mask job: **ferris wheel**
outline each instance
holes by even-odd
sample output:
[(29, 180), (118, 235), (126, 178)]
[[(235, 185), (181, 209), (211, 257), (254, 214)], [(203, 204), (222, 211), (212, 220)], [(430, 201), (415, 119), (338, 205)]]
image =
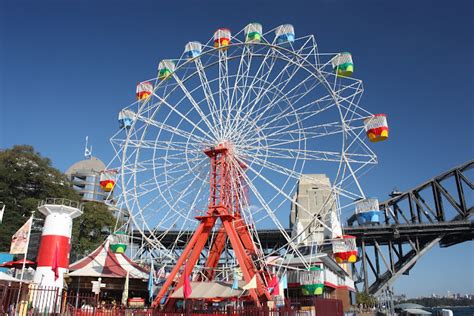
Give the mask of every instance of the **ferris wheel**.
[[(192, 41), (186, 44), (180, 56), (174, 59), (164, 59), (159, 63), (156, 77), (137, 84), (137, 101), (121, 110), (119, 116), (120, 130), (110, 139), (119, 160), (117, 184), (121, 191), (118, 200), (119, 208), (127, 211), (132, 227), (141, 233), (153, 256), (173, 265), (183, 256), (183, 245), (192, 241), (192, 234), (202, 223), (204, 217), (214, 214), (224, 218), (218, 207), (223, 205), (239, 235), (248, 237), (254, 250), (252, 260), (263, 262), (270, 256), (291, 254), (301, 258), (304, 264), (307, 260), (298, 250), (302, 235), (288, 233), (288, 215), (293, 204), (312, 218), (312, 225), (323, 227), (333, 234), (322, 243), (330, 242), (341, 234), (340, 226), (331, 225), (329, 209), (336, 210), (337, 216), (353, 210), (355, 201), (366, 198), (358, 178), (378, 161), (367, 141), (385, 140), (389, 135), (385, 116), (372, 114), (358, 105), (363, 89), (362, 81), (351, 77), (354, 69), (351, 53), (321, 53), (313, 35), (296, 37), (293, 26), (288, 24), (266, 31), (256, 22), (235, 33), (223, 28), (217, 30), (207, 42)], [(298, 183), (309, 174), (325, 174), (330, 181), (330, 193), (317, 215), (296, 199)], [(278, 230), (286, 244), (275, 251), (264, 251), (258, 233), (262, 229)], [(223, 229), (216, 225), (208, 233), (209, 240), (217, 241)], [(206, 261), (197, 259), (194, 269), (206, 269)], [(245, 231), (239, 231), (239, 223), (245, 223)]]

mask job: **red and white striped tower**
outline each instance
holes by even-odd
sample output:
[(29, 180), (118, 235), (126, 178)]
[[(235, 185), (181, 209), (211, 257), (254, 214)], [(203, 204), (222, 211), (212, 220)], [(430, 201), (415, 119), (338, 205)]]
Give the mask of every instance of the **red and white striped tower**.
[(40, 204), (38, 210), (46, 216), (40, 245), (37, 258), (37, 267), (34, 279), (34, 283), (40, 286), (50, 286), (59, 288), (63, 288), (64, 273), (68, 272), (70, 248), (70, 241), (72, 230), (72, 220), (82, 214), (81, 206), (79, 202), (63, 199), (47, 199)]

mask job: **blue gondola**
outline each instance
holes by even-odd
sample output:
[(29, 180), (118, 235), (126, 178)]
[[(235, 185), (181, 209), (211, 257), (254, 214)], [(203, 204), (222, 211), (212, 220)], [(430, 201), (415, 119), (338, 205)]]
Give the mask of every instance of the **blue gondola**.
[(126, 109), (125, 109), (121, 111), (120, 111), (118, 116), (118, 120), (120, 129), (127, 128), (125, 129), (129, 129), (132, 125), (134, 120), (134, 112), (130, 110)]
[(294, 42), (295, 40), (295, 36), (294, 27), (290, 24), (284, 24), (276, 28), (275, 32), (276, 40), (277, 44), (282, 45), (288, 44)]
[(358, 222), (360, 226), (368, 225), (379, 224), (380, 220), (380, 215), (381, 213), (379, 209), (379, 203), (377, 199), (363, 199), (356, 202), (356, 217)]
[(199, 42), (194, 42), (196, 41), (192, 42), (188, 42), (185, 47), (185, 54), (188, 59), (194, 58), (199, 56), (202, 52), (202, 44)]

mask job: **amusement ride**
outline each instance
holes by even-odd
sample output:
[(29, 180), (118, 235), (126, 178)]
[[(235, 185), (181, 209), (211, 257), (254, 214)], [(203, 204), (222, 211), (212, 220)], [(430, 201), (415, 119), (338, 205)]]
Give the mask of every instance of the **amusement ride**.
[[(258, 23), (251, 23), (237, 33), (220, 27), (207, 42), (188, 41), (179, 57), (165, 59), (158, 63), (157, 77), (137, 83), (136, 101), (119, 111), (119, 131), (110, 139), (117, 157), (101, 175), (101, 185), (106, 192), (120, 191), (113, 205), (120, 212), (117, 238), (118, 248), (125, 252), (125, 231), (139, 231), (143, 240), (141, 247), (147, 251), (146, 260), (151, 260), (165, 272), (153, 305), (167, 304), (189, 276), (195, 282), (228, 281), (237, 277), (245, 284), (254, 284), (243, 297), (259, 306), (277, 294), (276, 283), (290, 270), (312, 271), (316, 274), (321, 268), (314, 265), (314, 259), (323, 253), (341, 264), (356, 262), (357, 250), (354, 237), (343, 235), (340, 217), (342, 212), (356, 210), (360, 224), (378, 223), (378, 202), (364, 194), (359, 177), (378, 161), (368, 143), (388, 139), (388, 128), (386, 115), (372, 114), (359, 105), (363, 90), (362, 81), (352, 77), (355, 68), (352, 55), (347, 52), (325, 53), (320, 51), (313, 35), (297, 37), (292, 25), (286, 24), (267, 31)], [(310, 174), (325, 174), (331, 182), (327, 196), (315, 211), (297, 200), (298, 183)], [(263, 229), (277, 229), (287, 242), (284, 246), (269, 250), (263, 248), (258, 232)], [(310, 224), (295, 225), (292, 234), (288, 233), (288, 212), (292, 206), (311, 218)], [(324, 240), (304, 239), (313, 228), (323, 228)], [(302, 289), (308, 293), (321, 294), (319, 283), (315, 281)], [(163, 241), (171, 238), (172, 246), (165, 245)], [(303, 246), (312, 251), (302, 253)]]

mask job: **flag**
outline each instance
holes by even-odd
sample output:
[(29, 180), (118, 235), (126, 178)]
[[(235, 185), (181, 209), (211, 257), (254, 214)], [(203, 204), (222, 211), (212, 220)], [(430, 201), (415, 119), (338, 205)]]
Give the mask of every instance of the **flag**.
[(151, 302), (153, 300), (154, 288), (154, 266), (153, 259), (151, 259), (151, 263), (149, 275), (148, 286), (149, 298)]
[(288, 283), (287, 274), (285, 273), (282, 277), (280, 281), (281, 286), (282, 284), (283, 289), (288, 289)]
[(185, 265), (184, 268), (184, 278), (183, 293), (184, 299), (188, 298), (191, 294), (192, 292), (192, 288), (190, 282), (189, 274), (187, 270), (187, 265)]
[(233, 276), (233, 280), (232, 289), (237, 290), (238, 288), (238, 279), (239, 281), (238, 277), (237, 272), (234, 272)]
[(284, 297), (284, 289), (287, 289), (288, 287), (287, 276), (285, 273), (281, 278), (279, 284), (279, 294)]
[(164, 305), (167, 300), (168, 296), (168, 293), (166, 293), (160, 301), (160, 305)]
[(124, 287), (122, 295), (122, 299), (121, 302), (123, 306), (127, 306), (128, 295), (129, 285), (129, 272), (127, 271)]
[(51, 268), (54, 273), (54, 280), (56, 281), (59, 277), (59, 256), (58, 252), (59, 252), (58, 248), (58, 244), (56, 244), (55, 250), (54, 252), (52, 264)]
[(2, 209), (0, 211), (0, 223), (2, 223), (4, 213), (5, 209), (5, 205), (3, 205)]
[(159, 279), (165, 278), (166, 276), (165, 266), (163, 266), (158, 270), (156, 278), (157, 277)]
[(244, 290), (255, 289), (257, 288), (256, 277), (256, 275), (254, 275), (250, 282), (244, 286), (243, 287)]
[(12, 237), (12, 239), (10, 251), (11, 254), (26, 254), (28, 246), (28, 240), (32, 224), (32, 222), (33, 218), (31, 216), (30, 218)]
[(275, 295), (279, 295), (279, 283), (278, 279), (276, 275), (274, 275), (272, 279), (270, 281), (267, 288), (272, 289), (272, 294)]

